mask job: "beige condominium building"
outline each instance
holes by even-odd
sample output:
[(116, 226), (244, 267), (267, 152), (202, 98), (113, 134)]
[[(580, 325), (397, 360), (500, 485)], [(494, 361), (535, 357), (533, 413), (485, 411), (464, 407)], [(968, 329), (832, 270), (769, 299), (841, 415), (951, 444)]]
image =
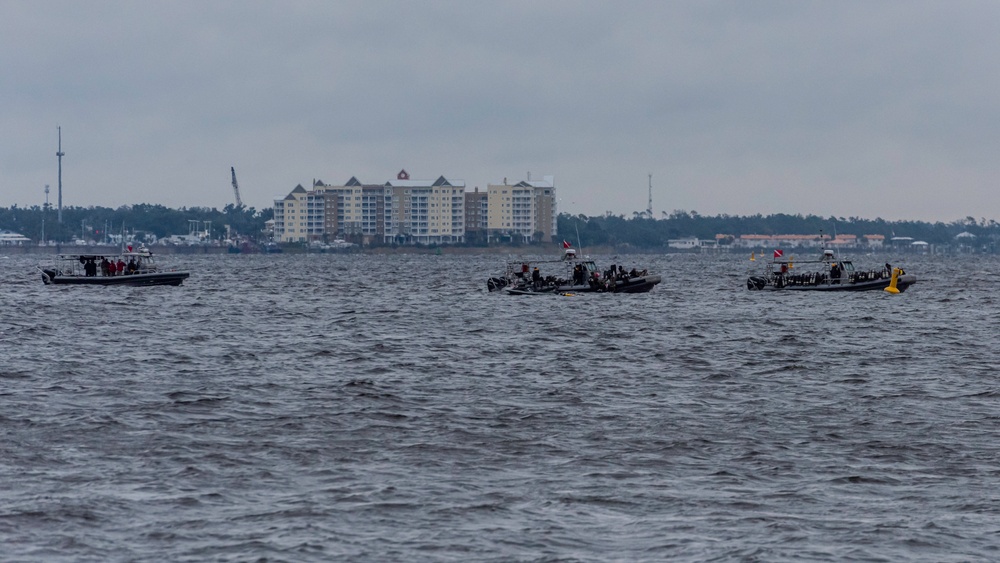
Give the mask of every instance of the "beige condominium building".
[(390, 203), (389, 198), (392, 193), (382, 185), (364, 185), (354, 176), (343, 185), (337, 186), (324, 184), (317, 182), (313, 189), (324, 192), (324, 237), (327, 241), (341, 239), (346, 239), (359, 244), (369, 244), (374, 241), (382, 241), (385, 233), (385, 210)]
[(324, 205), (322, 192), (308, 191), (300, 183), (286, 197), (274, 200), (274, 231), (273, 238), (275, 242), (304, 242), (321, 238), (323, 233)]
[(557, 235), (557, 214), (554, 181), (554, 176), (544, 176), (542, 181), (525, 180), (510, 185), (505, 178), (503, 184), (491, 184), (487, 186), (488, 232), (491, 239), (551, 242)]
[(401, 170), (395, 179), (385, 183), (387, 192), (391, 190), (391, 204), (386, 207), (386, 228), (385, 241), (407, 244), (460, 243), (465, 241), (465, 183), (460, 181), (450, 181), (443, 176), (434, 181), (422, 180), (411, 180), (406, 170)]
[(328, 242), (341, 238), (349, 237), (360, 242), (370, 242), (373, 238), (380, 240), (384, 230), (385, 188), (380, 185), (363, 185), (353, 177), (343, 185), (327, 185), (321, 180), (314, 181), (312, 190), (308, 191), (299, 184), (288, 195), (274, 201), (274, 228), (273, 239), (277, 242), (306, 242), (319, 241)]
[(308, 191), (300, 185), (285, 197), (274, 201), (274, 240), (278, 242), (295, 242), (328, 241), (343, 238), (359, 244), (368, 244), (375, 242), (412, 244), (457, 243), (464, 242), (465, 182), (448, 181), (443, 175), (436, 180), (411, 180), (407, 171), (401, 170), (396, 179), (380, 184), (362, 184), (355, 176), (342, 185), (328, 185), (319, 180), (313, 182), (313, 189)]

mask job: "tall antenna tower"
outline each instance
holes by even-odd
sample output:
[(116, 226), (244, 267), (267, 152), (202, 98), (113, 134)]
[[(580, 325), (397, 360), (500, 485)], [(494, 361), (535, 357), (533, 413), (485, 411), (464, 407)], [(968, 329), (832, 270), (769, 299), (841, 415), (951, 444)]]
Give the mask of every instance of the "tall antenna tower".
[(652, 175), (650, 172), (649, 177), (649, 192), (648, 205), (646, 213), (648, 218), (652, 219), (653, 217), (652, 191), (651, 181)]
[(61, 149), (61, 127), (57, 126), (58, 134), (58, 149), (56, 154), (58, 158), (58, 211), (57, 218), (59, 223), (62, 224), (62, 177), (61, 160), (65, 153)]

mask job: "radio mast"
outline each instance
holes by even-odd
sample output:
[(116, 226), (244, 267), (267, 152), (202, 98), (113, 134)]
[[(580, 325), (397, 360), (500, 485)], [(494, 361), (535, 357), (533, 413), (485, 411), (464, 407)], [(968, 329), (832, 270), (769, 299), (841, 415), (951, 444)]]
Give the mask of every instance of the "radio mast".
[(649, 195), (647, 211), (647, 217), (651, 219), (653, 218), (652, 190), (651, 183), (651, 179), (652, 175), (650, 172), (649, 177)]
[(57, 218), (59, 223), (62, 224), (62, 179), (61, 160), (65, 153), (61, 149), (61, 127), (57, 126), (58, 134), (58, 149), (56, 154), (58, 158), (58, 211)]

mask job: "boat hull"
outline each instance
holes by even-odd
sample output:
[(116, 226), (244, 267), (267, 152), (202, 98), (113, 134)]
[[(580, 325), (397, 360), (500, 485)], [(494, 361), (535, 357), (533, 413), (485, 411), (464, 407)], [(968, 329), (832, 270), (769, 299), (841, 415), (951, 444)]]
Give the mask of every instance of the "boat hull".
[(590, 293), (643, 293), (648, 292), (661, 282), (661, 278), (658, 274), (628, 279), (627, 281), (617, 281), (614, 286), (605, 287), (600, 285), (596, 286), (584, 285), (555, 285), (545, 286), (537, 289), (529, 285), (508, 286), (505, 291), (510, 295), (540, 295)]
[(47, 285), (85, 285), (108, 286), (114, 285), (129, 286), (155, 286), (159, 285), (178, 286), (191, 275), (187, 272), (161, 272), (114, 276), (86, 276), (64, 275), (53, 270), (42, 270), (42, 281)]
[[(762, 277), (752, 277), (747, 280), (747, 286), (749, 290), (770, 291), (877, 291), (884, 290), (891, 285), (891, 278), (884, 278), (873, 280), (855, 282), (833, 283), (826, 282), (817, 284), (791, 284), (780, 286), (775, 285)], [(901, 292), (905, 291), (908, 287), (916, 283), (916, 276), (912, 274), (905, 274), (898, 277), (896, 288)]]

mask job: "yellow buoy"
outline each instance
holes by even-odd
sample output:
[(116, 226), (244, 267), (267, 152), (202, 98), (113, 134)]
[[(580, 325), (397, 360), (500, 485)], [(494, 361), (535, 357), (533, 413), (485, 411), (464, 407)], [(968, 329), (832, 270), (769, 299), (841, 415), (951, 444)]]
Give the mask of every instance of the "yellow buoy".
[(897, 287), (898, 277), (900, 272), (900, 268), (893, 268), (890, 284), (883, 290), (892, 294), (897, 294), (901, 292)]
[(755, 257), (753, 251), (751, 254), (750, 261), (755, 261)]

